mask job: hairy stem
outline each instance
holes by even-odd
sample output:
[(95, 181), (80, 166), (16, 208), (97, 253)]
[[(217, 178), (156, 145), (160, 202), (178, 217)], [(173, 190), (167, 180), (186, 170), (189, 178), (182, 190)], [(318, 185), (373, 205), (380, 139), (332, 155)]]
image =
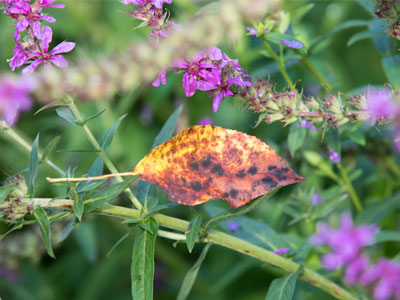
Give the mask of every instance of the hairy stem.
[(273, 50), (269, 44), (265, 39), (266, 38), (262, 38), (264, 44), (267, 50), (273, 59), (276, 63), (281, 73), (289, 86), (291, 90), (296, 90), (296, 89), (286, 70), (284, 65), (280, 59), (277, 55)]
[[(4, 121), (0, 120), (0, 132), (3, 133), (29, 153), (30, 153), (32, 149), (31, 144), (30, 144), (26, 141), (13, 129), (6, 123)], [(46, 158), (46, 160), (42, 162), (46, 164), (62, 176), (66, 175), (65, 174), (63, 170), (50, 160)], [(40, 151), (38, 154), (40, 160), (42, 160), (43, 156), (43, 155)]]
[[(67, 102), (70, 108), (75, 117), (82, 125), (81, 125), (89, 141), (92, 145), (98, 152), (98, 154), (102, 159), (109, 170), (113, 173), (120, 173), (106, 154), (103, 148), (101, 147), (91, 131), (88, 126), (84, 123), (80, 113), (78, 109), (72, 99)], [(135, 196), (130, 188), (128, 188), (124, 191), (137, 209), (141, 209), (142, 205), (138, 199)], [(118, 182), (122, 182), (123, 178), (120, 176), (114, 176)]]
[[(278, 255), (270, 251), (255, 245), (251, 243), (220, 231), (210, 231), (202, 241), (206, 243), (217, 244), (270, 264), (280, 268), (288, 272), (294, 272), (299, 268), (299, 264), (296, 263), (287, 258)], [(357, 298), (347, 291), (333, 282), (321, 275), (305, 267), (302, 279), (315, 286), (325, 291), (338, 299), (347, 300), (357, 300)], [(136, 218), (140, 218), (141, 214), (140, 210), (110, 205), (105, 205), (93, 211), (93, 213), (126, 219)], [(188, 230), (189, 222), (184, 220), (160, 214), (157, 214), (153, 216), (162, 227), (184, 232)], [(73, 200), (44, 198), (32, 198), (32, 202), (34, 206), (39, 205), (44, 208), (59, 208), (71, 210), (74, 202)], [(161, 230), (158, 234), (163, 237), (175, 239), (183, 239), (185, 235)], [(0, 210), (7, 209), (6, 204), (1, 204)]]
[(363, 209), (359, 198), (347, 174), (347, 173), (341, 164), (342, 163), (338, 163), (337, 166), (339, 170), (341, 175), (346, 189), (354, 205), (358, 212), (361, 212)]

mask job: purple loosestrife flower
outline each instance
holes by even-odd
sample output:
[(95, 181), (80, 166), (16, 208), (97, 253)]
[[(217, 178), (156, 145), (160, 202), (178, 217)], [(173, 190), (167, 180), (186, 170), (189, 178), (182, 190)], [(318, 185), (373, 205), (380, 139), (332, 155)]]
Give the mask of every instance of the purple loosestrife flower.
[(229, 231), (234, 232), (238, 230), (240, 226), (239, 225), (238, 223), (234, 221), (230, 221), (228, 224), (228, 227)]
[(250, 27), (247, 27), (248, 34), (251, 35), (257, 35), (258, 31), (254, 28)]
[(185, 95), (188, 97), (192, 97), (197, 89), (204, 91), (212, 90), (217, 88), (220, 83), (220, 72), (212, 63), (205, 61), (206, 55), (204, 52), (199, 52), (191, 61), (179, 60), (174, 62), (173, 65), (176, 69), (187, 71), (183, 77), (182, 83), (185, 91)]
[(198, 125), (213, 125), (213, 123), (212, 119), (208, 116), (202, 118), (198, 121)]
[(380, 121), (384, 119), (395, 117), (396, 115), (400, 113), (400, 105), (393, 101), (392, 94), (391, 90), (387, 89), (380, 90), (374, 89), (370, 89), (365, 92), (365, 96), (367, 101), (367, 105), (366, 109), (370, 116), (374, 121)]
[(373, 288), (374, 299), (379, 300), (400, 299), (400, 264), (391, 261), (386, 259), (380, 259), (377, 264), (368, 268), (361, 276), (359, 280), (361, 284), (366, 285)]
[(161, 70), (157, 77), (153, 82), (152, 85), (155, 87), (159, 87), (161, 83), (162, 84), (165, 85), (166, 83), (166, 70)]
[(322, 224), (318, 225), (318, 232), (316, 235), (312, 236), (310, 242), (315, 245), (328, 245), (333, 251), (323, 256), (322, 261), (323, 265), (330, 270), (334, 270), (352, 263), (356, 261), (360, 256), (362, 248), (373, 243), (376, 234), (378, 230), (376, 226), (364, 226), (354, 227), (351, 217), (348, 213), (343, 213), (341, 217), (340, 227), (336, 229), (331, 228), (328, 224)]
[(67, 67), (68, 63), (65, 59), (63, 55), (58, 55), (61, 53), (66, 53), (71, 51), (75, 47), (75, 43), (71, 42), (63, 42), (59, 44), (50, 51), (49, 50), (49, 45), (52, 39), (52, 31), (50, 27), (46, 26), (43, 29), (41, 42), (42, 50), (43, 51), (39, 51), (31, 53), (27, 60), (33, 59), (32, 63), (28, 66), (23, 69), (23, 74), (29, 74), (33, 72), (43, 61), (46, 66), (49, 66), (49, 62), (51, 62), (58, 67), (63, 68)]
[(317, 194), (313, 194), (312, 197), (312, 204), (315, 206), (320, 204), (323, 203), (323, 199), (321, 195)]
[(340, 162), (340, 157), (338, 153), (334, 151), (329, 149), (328, 152), (329, 157), (333, 164), (336, 164)]
[(32, 78), (25, 78), (27, 77), (18, 78), (7, 76), (2, 76), (0, 79), (0, 112), (2, 113), (2, 117), (5, 122), (10, 125), (14, 125), (17, 121), (20, 113), (20, 111), (29, 111), (32, 107), (32, 101), (29, 95), (35, 87), (35, 83)]
[(231, 77), (226, 80), (227, 81), (222, 81), (220, 85), (219, 86), (219, 92), (214, 96), (213, 101), (213, 112), (216, 113), (223, 99), (227, 98), (226, 97), (234, 95), (234, 93), (227, 88), (230, 88), (232, 84), (235, 84), (241, 86), (251, 86), (252, 84), (251, 82), (245, 81), (241, 78), (239, 77), (235, 78)]
[(280, 248), (272, 252), (278, 255), (280, 255), (285, 254), (289, 252), (290, 248)]
[(171, 4), (172, 2), (172, 0), (125, 0), (123, 3), (123, 5), (132, 4), (141, 6), (151, 4), (155, 6), (157, 8), (162, 8), (163, 3)]
[(319, 130), (312, 124), (312, 123), (307, 120), (303, 119), (304, 120), (300, 120), (302, 121), (296, 125), (299, 128), (306, 128), (312, 130), (310, 131), (315, 131), (315, 132)]
[(304, 47), (302, 43), (299, 41), (282, 40), (281, 39), (282, 44), (286, 45), (288, 47), (295, 49), (300, 49)]

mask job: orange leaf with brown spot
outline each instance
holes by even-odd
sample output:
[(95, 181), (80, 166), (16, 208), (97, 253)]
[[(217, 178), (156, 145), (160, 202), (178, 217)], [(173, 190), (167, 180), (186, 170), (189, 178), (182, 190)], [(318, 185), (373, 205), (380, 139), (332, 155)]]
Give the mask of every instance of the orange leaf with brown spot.
[(183, 131), (173, 138), (157, 147), (140, 161), (132, 173), (140, 175), (142, 179), (158, 185), (165, 193), (170, 200), (187, 205), (196, 205), (214, 199), (224, 199), (234, 208), (240, 207), (255, 198), (281, 186), (303, 181), (304, 179), (289, 168), (279, 155), (267, 145), (257, 138), (238, 131), (207, 125), (197, 125)]

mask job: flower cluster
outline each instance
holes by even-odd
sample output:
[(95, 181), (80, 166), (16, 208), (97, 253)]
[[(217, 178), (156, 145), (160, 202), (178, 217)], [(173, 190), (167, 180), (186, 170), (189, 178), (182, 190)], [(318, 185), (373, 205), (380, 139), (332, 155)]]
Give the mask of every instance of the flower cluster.
[(391, 261), (385, 259), (381, 259), (375, 264), (370, 263), (368, 256), (363, 251), (364, 247), (373, 243), (378, 229), (375, 225), (365, 226), (354, 226), (350, 214), (344, 213), (341, 217), (340, 227), (335, 229), (331, 228), (328, 224), (320, 224), (318, 227), (318, 233), (311, 237), (311, 243), (315, 245), (328, 245), (332, 251), (322, 257), (322, 263), (327, 269), (334, 270), (343, 267), (345, 268), (344, 279), (346, 283), (351, 285), (358, 284), (363, 285), (372, 290), (374, 295), (374, 299), (381, 300), (400, 299), (400, 265)]
[(43, 20), (51, 23), (55, 22), (55, 18), (43, 14), (42, 10), (47, 7), (60, 8), (64, 8), (64, 5), (60, 4), (53, 5), (54, 0), (38, 0), (31, 4), (25, 0), (1, 0), (4, 12), (4, 14), (16, 20), (14, 38), (16, 45), (12, 53), (13, 57), (9, 61), (9, 66), (13, 71), (25, 64), (30, 64), (22, 70), (24, 74), (33, 72), (42, 62), (47, 66), (50, 62), (61, 68), (65, 68), (68, 64), (64, 57), (61, 53), (69, 52), (75, 47), (75, 43), (69, 42), (63, 42), (50, 51), (49, 46), (52, 39), (52, 29), (48, 26), (42, 26)]
[(400, 0), (378, 0), (375, 6), (374, 12), (377, 17), (386, 19), (388, 21), (389, 29), (385, 31), (392, 37), (400, 40)]
[(32, 105), (32, 101), (29, 95), (35, 88), (36, 84), (33, 78), (24, 77), (20, 78), (13, 77), (4, 75), (5, 76), (0, 77), (0, 111), (2, 114), (2, 119), (9, 125), (14, 125), (17, 121), (21, 110), (22, 111), (27, 111), (31, 109)]
[[(197, 53), (192, 59), (186, 60), (177, 60), (172, 63), (171, 69), (180, 73), (184, 73), (182, 83), (186, 96), (189, 97), (193, 96), (197, 90), (208, 91), (213, 98), (213, 111), (217, 112), (222, 100), (229, 96), (239, 95), (242, 87), (249, 87), (252, 85), (250, 76), (246, 74), (236, 59), (231, 59), (217, 47), (212, 47), (204, 51)], [(160, 81), (159, 76), (153, 85), (158, 86)], [(164, 72), (161, 82), (165, 84), (165, 74)]]
[(175, 26), (175, 23), (169, 22), (168, 13), (164, 13), (163, 9), (162, 7), (163, 3), (171, 4), (173, 0), (124, 0), (123, 4), (125, 5), (132, 4), (140, 6), (134, 10), (130, 10), (128, 14), (132, 15), (133, 18), (143, 21), (138, 27), (149, 26), (153, 28), (151, 36), (155, 37), (164, 38), (168, 36), (168, 31), (170, 28)]

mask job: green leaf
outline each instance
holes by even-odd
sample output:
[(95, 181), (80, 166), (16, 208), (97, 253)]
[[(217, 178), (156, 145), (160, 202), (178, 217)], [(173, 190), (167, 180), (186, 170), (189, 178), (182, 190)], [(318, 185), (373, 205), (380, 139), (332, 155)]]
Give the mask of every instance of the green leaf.
[(376, 224), (388, 217), (387, 216), (396, 211), (396, 209), (400, 208), (400, 193), (397, 193), (388, 199), (384, 199), (378, 203), (369, 206), (365, 208), (362, 212), (357, 215), (355, 222), (357, 224)]
[(211, 246), (211, 244), (207, 244), (203, 249), (198, 259), (191, 269), (189, 270), (187, 274), (186, 274), (179, 292), (177, 298), (177, 300), (183, 300), (187, 299), (188, 296), (196, 279), (198, 273), (201, 266), (201, 265), (205, 259), (208, 251)]
[(374, 244), (392, 241), (396, 242), (400, 242), (400, 233), (396, 231), (381, 231), (377, 233), (375, 237), (375, 240)]
[(42, 162), (46, 162), (50, 154), (55, 150), (61, 139), (61, 136), (57, 136), (47, 145), (43, 152), (43, 155), (41, 160)]
[(128, 232), (124, 235), (113, 245), (111, 249), (107, 252), (106, 257), (109, 257), (116, 248), (131, 234), (131, 231)]
[(145, 181), (141, 180), (138, 181), (137, 192), (137, 199), (142, 203), (144, 208), (147, 210), (152, 208), (156, 206), (158, 201), (157, 193), (157, 189), (155, 185)]
[(67, 108), (57, 108), (56, 111), (57, 115), (59, 116), (68, 122), (74, 125), (81, 125), (81, 123), (77, 120), (72, 111), (69, 107), (65, 107)]
[(178, 120), (183, 108), (183, 105), (180, 105), (175, 111), (169, 118), (163, 126), (161, 130), (157, 136), (156, 137), (152, 146), (152, 150), (153, 149), (166, 141), (168, 141), (172, 136)]
[(75, 201), (74, 202), (73, 207), (73, 211), (78, 219), (80, 223), (81, 221), (85, 206), (84, 201), (75, 193), (77, 192), (73, 192)]
[(114, 135), (119, 126), (121, 121), (128, 115), (126, 114), (125, 114), (119, 118), (113, 125), (104, 132), (99, 141), (99, 144), (101, 148), (105, 150), (106, 149), (111, 145), (113, 138)]
[(133, 176), (128, 178), (122, 182), (114, 184), (106, 188), (99, 190), (92, 191), (82, 196), (84, 203), (86, 212), (89, 212), (101, 206), (105, 203), (115, 198), (125, 190), (138, 176)]
[(281, 278), (273, 280), (271, 284), (265, 299), (268, 300), (292, 300), (295, 289), (297, 280), (299, 276), (303, 271), (303, 267), (301, 265), (298, 270), (294, 273), (289, 274)]
[(308, 131), (304, 128), (298, 128), (297, 123), (293, 123), (290, 127), (288, 137), (288, 142), (289, 150), (291, 154), (292, 157), (294, 157), (295, 153), (303, 144), (304, 143), (307, 132)]
[(310, 3), (310, 4), (301, 6), (292, 11), (290, 11), (291, 21), (292, 22), (299, 22), (311, 9), (315, 7), (315, 5), (314, 3)]
[(315, 52), (316, 47), (336, 34), (343, 30), (356, 27), (367, 26), (369, 25), (369, 21), (363, 20), (351, 20), (344, 22), (334, 27), (334, 29), (322, 36), (317, 39), (312, 43), (308, 49), (309, 54)]
[(30, 155), (29, 172), (29, 176), (27, 184), (28, 188), (28, 194), (33, 197), (35, 181), (37, 173), (38, 159), (38, 152), (39, 134), (38, 134), (35, 139), (32, 145), (32, 147)]
[(347, 46), (349, 47), (358, 42), (362, 40), (369, 39), (371, 39), (378, 36), (382, 36), (385, 34), (382, 32), (364, 31), (360, 32), (358, 32), (352, 36), (351, 36), (347, 42)]
[(103, 111), (98, 112), (87, 118), (82, 122), (82, 125), (85, 124), (90, 121), (99, 116), (107, 110), (105, 109), (101, 110)]
[(153, 299), (154, 259), (155, 242), (157, 235), (158, 225), (156, 221), (152, 218), (147, 221), (153, 229), (154, 234), (150, 233), (150, 232), (139, 227), (134, 243), (132, 254), (131, 277), (132, 285), (131, 287), (132, 299), (149, 300)]
[(327, 162), (328, 161), (323, 160), (320, 154), (316, 152), (312, 151), (305, 151), (303, 154), (309, 164), (319, 169), (323, 175), (324, 175), (331, 178), (337, 182), (340, 182), (340, 178), (336, 175), (332, 168), (332, 165)]
[(366, 140), (365, 136), (361, 130), (357, 130), (353, 132), (348, 137), (354, 142), (362, 146), (365, 146), (366, 144)]
[[(101, 157), (99, 156), (98, 156), (93, 163), (88, 172), (88, 177), (91, 177), (98, 176), (102, 175), (104, 167), (104, 163)], [(88, 189), (88, 186), (92, 187), (92, 189), (93, 189), (98, 185), (104, 182), (102, 181), (96, 181), (92, 182), (88, 181), (84, 181), (79, 183), (76, 188), (77, 191), (81, 192)]]
[(69, 105), (64, 102), (64, 101), (57, 100), (55, 101), (50, 103), (42, 107), (33, 114), (36, 115), (42, 111), (43, 111), (51, 107), (63, 106), (67, 106)]
[(55, 256), (52, 247), (51, 240), (50, 227), (50, 223), (47, 214), (43, 208), (39, 206), (33, 211), (34, 216), (38, 222), (39, 224), (42, 237), (44, 244), (44, 246), (49, 256), (50, 256), (55, 259)]
[(58, 243), (60, 243), (64, 241), (71, 233), (73, 229), (75, 222), (76, 218), (74, 216), (67, 224), (64, 228), (62, 233), (58, 240)]
[(8, 195), (16, 186), (16, 184), (11, 184), (4, 186), (0, 187), (0, 204), (4, 202)]
[(385, 74), (390, 83), (395, 87), (399, 87), (400, 85), (400, 67), (399, 69), (400, 63), (400, 55), (396, 54), (395, 55), (383, 57), (382, 60), (382, 66)]
[(186, 242), (189, 253), (191, 253), (198, 237), (201, 227), (202, 219), (199, 215), (194, 218), (191, 221), (189, 225), (188, 230), (185, 234), (186, 234)]
[(178, 206), (181, 204), (174, 202), (170, 202), (168, 203), (154, 207), (154, 208), (149, 210), (148, 213), (143, 215), (144, 220), (145, 219), (150, 217), (162, 210)]
[(12, 232), (16, 230), (18, 230), (22, 228), (23, 227), (23, 223), (18, 223), (14, 225), (13, 226), (13, 227), (5, 233), (0, 235), (0, 242), (1, 242), (3, 238)]
[(89, 223), (85, 222), (78, 225), (74, 232), (74, 236), (75, 240), (79, 246), (84, 256), (88, 262), (93, 263), (97, 260), (97, 237), (95, 225), (94, 223)]

